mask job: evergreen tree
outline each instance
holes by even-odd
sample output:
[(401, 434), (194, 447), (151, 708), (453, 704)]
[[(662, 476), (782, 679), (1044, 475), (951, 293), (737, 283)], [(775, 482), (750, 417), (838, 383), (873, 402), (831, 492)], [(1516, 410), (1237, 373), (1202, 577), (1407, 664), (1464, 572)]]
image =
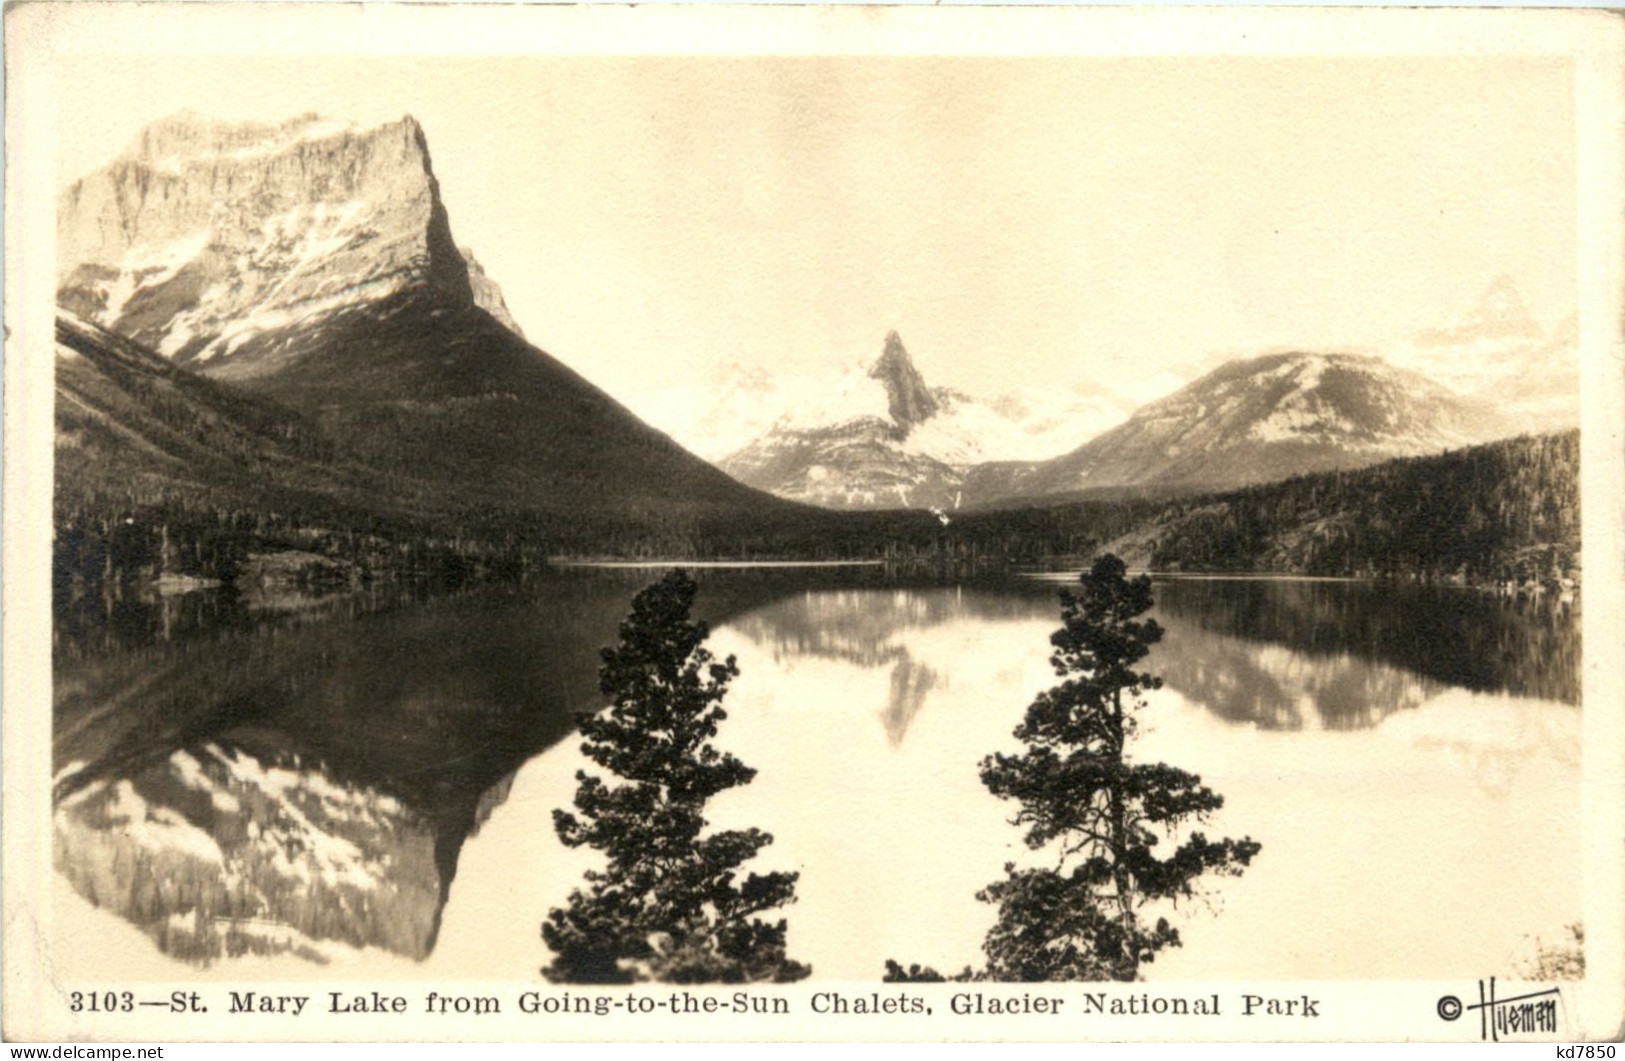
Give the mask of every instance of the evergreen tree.
[(607, 868), (586, 873), (587, 889), (573, 892), (566, 907), (550, 911), (541, 933), (556, 957), (543, 973), (556, 982), (619, 983), (645, 979), (676, 983), (795, 981), (811, 970), (785, 956), (786, 922), (767, 923), (754, 916), (794, 901), (795, 872), (752, 873), (738, 882), (738, 868), (773, 840), (757, 828), (705, 833), (704, 805), (711, 796), (750, 781), (756, 772), (710, 743), (726, 715), (721, 705), (729, 683), (739, 672), (733, 656), (719, 663), (703, 645), (709, 629), (688, 617), (697, 586), (682, 571), (674, 571), (635, 596), (616, 647), (603, 649), (599, 685), (609, 704), (604, 712), (580, 718), (583, 754), (620, 780), (619, 785), (578, 770), (574, 812), (554, 811), (555, 829), (566, 846), (595, 848), (607, 855)]
[(997, 796), (1020, 803), (1013, 823), (1025, 827), (1028, 847), (1056, 852), (1056, 867), (1020, 869), (1007, 864), (1006, 877), (983, 890), (978, 897), (999, 907), (999, 919), (984, 943), (988, 978), (1004, 980), (1130, 980), (1165, 947), (1179, 945), (1179, 934), (1162, 916), (1151, 924), (1141, 911), (1146, 903), (1192, 897), (1197, 879), (1207, 873), (1238, 875), (1261, 847), (1251, 840), (1212, 840), (1193, 830), (1163, 859), (1154, 855), (1157, 844), (1222, 807), (1223, 798), (1202, 785), (1199, 777), (1163, 763), (1132, 763), (1125, 754), (1145, 692), (1160, 687), (1160, 678), (1136, 668), (1163, 635), (1159, 624), (1143, 616), (1153, 604), (1149, 577), (1127, 578), (1123, 561), (1106, 554), (1080, 580), (1080, 592), (1062, 591), (1062, 627), (1052, 635), (1052, 664), (1063, 681), (1036, 697), (1014, 734), (1028, 745), (1021, 755), (994, 754), (981, 763), (982, 782)]

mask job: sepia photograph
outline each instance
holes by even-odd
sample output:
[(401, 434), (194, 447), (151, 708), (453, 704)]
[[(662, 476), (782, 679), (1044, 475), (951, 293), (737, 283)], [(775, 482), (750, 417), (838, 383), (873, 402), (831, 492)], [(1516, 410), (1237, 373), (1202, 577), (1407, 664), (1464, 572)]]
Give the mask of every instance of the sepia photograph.
[(1619, 661), (1620, 601), (1618, 123), (1619, 23), (1572, 13), (1257, 12), (514, 9), (439, 37), (451, 12), (208, 4), (9, 8), (7, 356), (7, 912), (6, 1038), (1373, 1038), (1572, 1042), (1617, 1035), (1622, 997)]

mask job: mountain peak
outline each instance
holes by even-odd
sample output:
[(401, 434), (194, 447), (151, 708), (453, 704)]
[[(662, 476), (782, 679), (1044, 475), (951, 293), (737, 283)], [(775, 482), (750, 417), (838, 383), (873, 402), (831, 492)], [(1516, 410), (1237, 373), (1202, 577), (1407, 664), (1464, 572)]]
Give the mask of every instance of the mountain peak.
[(882, 382), (886, 389), (890, 416), (905, 432), (934, 415), (941, 407), (915, 366), (897, 331), (892, 329), (886, 336), (883, 352), (870, 369), (868, 375)]
[(1170, 395), (1142, 407), (1128, 421), (1066, 455), (1043, 464), (1022, 484), (1022, 492), (1037, 496), (1108, 488), (1221, 489), (1316, 471), (1356, 468), (1391, 458), (1438, 452), (1504, 436), (1510, 427), (1489, 405), (1461, 398), (1429, 379), (1370, 355), (1292, 351), (1232, 360)]
[(470, 247), (460, 246), (459, 251), (467, 268), (468, 280), (475, 305), (487, 312), (507, 329), (523, 339), (524, 334), (520, 326), (510, 313), (500, 288), (486, 273)]
[(422, 127), (409, 115), (387, 122), (368, 126), (352, 121), (326, 118), (313, 111), (280, 122), (228, 121), (185, 109), (143, 127), (121, 157), (124, 161), (142, 164), (162, 172), (178, 172), (188, 167), (227, 164), (253, 165), (257, 159), (278, 154), (298, 144), (313, 144), (337, 138), (362, 138), (398, 132), (423, 147)]
[(1503, 274), (1496, 279), (1485, 292), (1464, 323), (1485, 333), (1518, 338), (1538, 338), (1542, 331), (1530, 313), (1518, 288), (1510, 276)]
[(1418, 342), (1425, 346), (1460, 346), (1479, 342), (1536, 341), (1543, 337), (1542, 329), (1530, 313), (1516, 284), (1510, 276), (1502, 274), (1489, 285), (1471, 308), (1454, 327), (1424, 330), (1418, 337)]
[(496, 286), (455, 247), (423, 129), (410, 114), (373, 126), (306, 113), (280, 122), (227, 122), (184, 110), (147, 126), (119, 159), (66, 188), (58, 203), (58, 304), (186, 364), (231, 358), (251, 349), (254, 337), (381, 302), (406, 290), (431, 289), (450, 306), (479, 305), (517, 333)]

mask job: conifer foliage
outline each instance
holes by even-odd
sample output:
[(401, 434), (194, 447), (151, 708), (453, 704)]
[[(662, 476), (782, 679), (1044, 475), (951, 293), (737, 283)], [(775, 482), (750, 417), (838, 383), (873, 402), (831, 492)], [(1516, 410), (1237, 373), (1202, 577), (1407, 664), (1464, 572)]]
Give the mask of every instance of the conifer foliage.
[[(1201, 777), (1162, 763), (1133, 763), (1126, 754), (1146, 692), (1160, 687), (1160, 678), (1137, 668), (1164, 633), (1154, 619), (1143, 617), (1154, 604), (1149, 577), (1128, 578), (1122, 561), (1108, 553), (1081, 576), (1079, 592), (1062, 591), (1062, 627), (1052, 635), (1052, 662), (1062, 682), (1036, 696), (1014, 734), (1028, 745), (1021, 755), (996, 754), (983, 760), (980, 776), (990, 792), (1020, 804), (1013, 823), (1024, 827), (1027, 846), (1057, 853), (1057, 866), (1019, 869), (1007, 864), (1006, 877), (983, 890), (978, 897), (999, 907), (999, 918), (984, 943), (988, 978), (998, 980), (1130, 980), (1162, 949), (1180, 944), (1179, 934), (1163, 916), (1150, 923), (1141, 908), (1152, 901), (1190, 898), (1203, 874), (1237, 875), (1261, 849), (1253, 840), (1208, 839), (1201, 831), (1180, 832), (1221, 808), (1224, 798), (1201, 785)], [(1165, 840), (1175, 845), (1167, 857), (1157, 858), (1156, 849)]]
[(683, 571), (674, 571), (635, 596), (616, 647), (603, 649), (599, 683), (609, 707), (580, 720), (583, 753), (619, 783), (578, 770), (574, 812), (554, 811), (555, 828), (564, 845), (595, 848), (607, 855), (607, 868), (586, 873), (586, 887), (573, 892), (566, 907), (551, 910), (541, 932), (556, 958), (542, 971), (555, 982), (616, 983), (650, 980), (674, 983), (790, 982), (805, 977), (811, 969), (786, 957), (786, 921), (766, 922), (755, 916), (793, 902), (796, 872), (751, 873), (739, 881), (739, 868), (773, 840), (756, 828), (706, 832), (705, 804), (713, 795), (750, 782), (757, 772), (711, 743), (726, 715), (721, 703), (738, 668), (732, 656), (719, 663), (704, 646), (709, 628), (689, 617), (697, 586)]

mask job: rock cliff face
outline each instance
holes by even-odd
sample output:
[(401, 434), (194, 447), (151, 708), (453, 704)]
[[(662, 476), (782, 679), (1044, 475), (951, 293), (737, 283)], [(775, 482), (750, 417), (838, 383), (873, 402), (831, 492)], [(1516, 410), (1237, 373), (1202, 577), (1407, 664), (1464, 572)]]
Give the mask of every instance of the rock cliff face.
[(544, 516), (550, 529), (584, 549), (611, 525), (771, 515), (790, 520), (795, 512), (734, 482), (636, 419), (621, 405), (522, 337), (497, 286), (453, 236), (421, 126), (411, 117), (369, 129), (305, 116), (277, 125), (229, 125), (184, 113), (151, 126), (115, 161), (64, 190), (59, 201), (58, 302), (70, 314), (168, 358), (172, 364), (296, 412), (343, 460), (372, 468), (379, 508), (454, 499), (456, 509)]
[(516, 335), (523, 337), (524, 333), (518, 323), (511, 316), (500, 288), (484, 271), (471, 248), (461, 247), (460, 252), (468, 268), (469, 283), (475, 305), (487, 312), (501, 324)]
[(890, 417), (904, 433), (934, 416), (941, 406), (908, 355), (897, 332), (893, 330), (887, 334), (882, 355), (870, 369), (869, 376), (881, 381), (886, 390)]
[(278, 125), (231, 125), (183, 113), (150, 126), (116, 161), (65, 189), (58, 204), (59, 303), (82, 316), (185, 364), (204, 365), (236, 358), (254, 336), (299, 324), (306, 325), (413, 288), (429, 288), (455, 303), (478, 303), (511, 326), (501, 294), (454, 243), (420, 125), (409, 117), (368, 130), (307, 115)]
[(866, 372), (854, 371), (800, 394), (798, 402), (758, 438), (720, 462), (720, 466), (739, 481), (789, 499), (835, 508), (887, 508), (952, 507), (961, 476), (957, 463), (976, 450), (976, 439), (949, 413), (964, 397), (928, 387), (895, 330), (887, 335), (882, 353)]

